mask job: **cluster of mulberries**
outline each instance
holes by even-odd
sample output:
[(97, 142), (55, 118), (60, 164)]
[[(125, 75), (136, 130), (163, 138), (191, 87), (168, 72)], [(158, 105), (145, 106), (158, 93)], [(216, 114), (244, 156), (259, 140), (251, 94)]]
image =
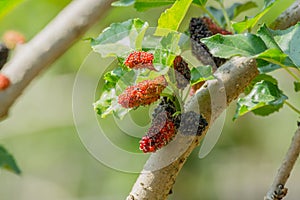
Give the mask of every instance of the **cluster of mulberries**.
[(9, 50), (5, 44), (1, 43), (0, 44), (0, 71), (4, 65), (7, 61), (9, 53)]
[(200, 136), (204, 130), (208, 125), (208, 124), (205, 118), (200, 114), (198, 114), (193, 111), (188, 111), (178, 116), (179, 119), (177, 120), (180, 120), (180, 125), (178, 130), (179, 130), (181, 134), (190, 136), (195, 135)]
[(124, 63), (124, 64), (130, 68), (135, 69), (147, 68), (151, 70), (155, 70), (155, 69), (153, 65), (153, 61), (154, 57), (152, 53), (145, 52), (141, 51), (137, 51), (130, 53), (128, 57), (126, 59)]
[(223, 64), (226, 60), (222, 58), (214, 57), (212, 55), (206, 45), (201, 42), (200, 39), (211, 36), (217, 33), (220, 33), (231, 34), (231, 33), (227, 31), (222, 29), (213, 23), (209, 18), (204, 17), (202, 18), (192, 18), (190, 22), (189, 28), (191, 41), (192, 45), (192, 51), (193, 53), (203, 64), (218, 67)]
[(174, 101), (169, 98), (165, 97), (164, 96), (161, 100), (160, 104), (156, 107), (152, 115), (153, 118), (151, 126), (148, 131), (146, 135), (140, 141), (140, 148), (144, 153), (153, 152), (154, 152), (169, 143), (174, 137), (179, 124), (176, 120), (176, 118), (172, 115), (176, 112), (176, 108), (174, 102)]
[(175, 72), (175, 77), (177, 86), (179, 89), (183, 89), (189, 84), (191, 77), (191, 73), (187, 62), (185, 62), (181, 56), (176, 56), (173, 62), (173, 64)]
[(160, 76), (152, 80), (145, 80), (138, 83), (136, 85), (127, 87), (123, 93), (119, 95), (118, 99), (118, 103), (125, 108), (135, 108), (139, 106), (142, 106), (149, 105), (158, 100), (160, 97), (161, 92), (165, 89), (168, 84), (164, 76)]

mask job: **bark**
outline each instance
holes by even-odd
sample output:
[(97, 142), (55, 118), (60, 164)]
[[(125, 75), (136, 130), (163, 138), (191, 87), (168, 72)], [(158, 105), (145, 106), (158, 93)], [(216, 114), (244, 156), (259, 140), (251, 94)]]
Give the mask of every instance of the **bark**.
[(15, 101), (23, 92), (23, 91), (37, 75), (51, 64), (60, 56), (71, 47), (73, 43), (77, 40), (96, 22), (102, 18), (110, 6), (110, 5), (113, 0), (76, 0), (71, 3), (37, 35), (30, 41), (17, 49), (13, 58), (4, 67), (0, 72), (5, 75), (10, 79), (11, 83), (10, 87), (3, 91), (0, 91), (0, 119), (6, 117), (10, 108)]
[(300, 19), (300, 0), (296, 0), (292, 5), (275, 20), (270, 26), (273, 29), (279, 29), (283, 30), (287, 28), (296, 24)]

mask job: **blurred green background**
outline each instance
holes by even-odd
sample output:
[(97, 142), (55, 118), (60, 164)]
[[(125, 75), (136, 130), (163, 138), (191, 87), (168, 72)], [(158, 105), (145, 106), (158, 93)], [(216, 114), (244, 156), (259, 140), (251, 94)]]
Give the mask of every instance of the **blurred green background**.
[[(72, 103), (72, 92), (76, 74), (80, 66), (91, 51), (89, 43), (81, 39), (29, 86), (12, 108), (8, 119), (0, 123), (0, 144), (4, 145), (15, 157), (23, 173), (19, 176), (6, 171), (0, 170), (0, 200), (32, 200), (36, 199), (51, 200), (96, 200), (125, 199), (136, 179), (139, 174), (121, 172), (104, 165), (93, 157), (86, 149), (80, 140), (73, 122)], [(296, 121), (299, 117), (287, 107), (265, 118), (259, 117), (249, 114), (232, 122), (235, 106), (233, 102), (226, 112), (226, 121), (220, 139), (210, 154), (202, 159), (198, 158), (199, 148), (195, 150), (188, 160), (176, 181), (170, 200), (196, 200), (200, 199), (209, 200), (262, 199), (269, 187), (287, 149), (296, 127)], [(1, 20), (0, 27), (0, 35), (11, 29), (22, 32), (29, 40), (43, 28), (65, 6), (72, 1), (66, 0), (26, 0)], [(158, 18), (164, 8), (153, 9), (142, 13), (137, 12), (132, 8), (112, 8), (104, 19), (98, 22), (93, 28), (88, 31), (82, 39), (89, 37), (95, 37), (107, 26), (113, 22), (123, 21), (133, 17), (139, 17), (149, 22), (151, 26), (155, 26)], [(280, 70), (272, 74), (279, 79), (280, 87), (290, 97), (290, 102), (300, 108), (299, 96), (293, 92), (293, 80), (284, 71)], [(287, 184), (289, 191), (287, 199), (299, 199), (300, 171), (300, 165), (298, 162)], [(123, 144), (124, 148), (135, 152), (138, 147), (136, 140), (124, 140), (120, 130), (116, 133), (111, 133), (112, 140), (117, 143)], [(196, 7), (192, 7), (182, 26), (182, 30), (186, 30), (190, 16), (200, 16), (201, 12)], [(89, 80), (99, 76), (91, 70), (84, 73), (86, 80), (81, 89), (92, 87)], [(133, 117), (139, 125), (145, 125), (150, 120), (141, 111)], [(90, 105), (81, 105), (81, 110), (83, 117)], [(95, 60), (91, 65), (98, 67), (104, 66), (106, 62), (100, 63)], [(254, 13), (258, 9), (253, 9), (249, 14)], [(114, 134), (121, 135), (119, 140)], [(83, 91), (82, 99), (86, 98)], [(105, 124), (109, 127), (114, 125)], [(262, 2), (257, 2), (261, 6)], [(225, 2), (229, 5), (230, 1)]]

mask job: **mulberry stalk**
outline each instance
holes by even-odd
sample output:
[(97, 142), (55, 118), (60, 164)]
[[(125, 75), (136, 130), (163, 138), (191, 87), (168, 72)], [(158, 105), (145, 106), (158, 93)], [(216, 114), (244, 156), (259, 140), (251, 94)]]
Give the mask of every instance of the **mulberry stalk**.
[(118, 103), (125, 108), (135, 108), (139, 106), (142, 106), (149, 105), (158, 100), (160, 97), (161, 92), (165, 89), (168, 84), (164, 76), (160, 76), (152, 80), (146, 80), (142, 81), (137, 84), (136, 85), (127, 87), (123, 93), (118, 97)]
[(154, 66), (153, 65), (153, 61), (154, 57), (152, 53), (145, 52), (141, 51), (137, 51), (130, 53), (126, 60), (124, 64), (130, 68), (135, 69), (147, 68), (151, 70), (155, 70)]
[(189, 68), (188, 67), (188, 63), (184, 61), (182, 57), (180, 56), (176, 56), (173, 62), (173, 64), (175, 72), (175, 77), (177, 86), (179, 89), (183, 89), (189, 84), (191, 77), (191, 73)]

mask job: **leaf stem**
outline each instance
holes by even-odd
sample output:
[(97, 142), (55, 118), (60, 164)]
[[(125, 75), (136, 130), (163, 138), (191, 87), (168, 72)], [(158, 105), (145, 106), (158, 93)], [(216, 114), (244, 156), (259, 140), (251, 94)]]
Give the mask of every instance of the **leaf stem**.
[(294, 111), (298, 114), (300, 115), (300, 110), (298, 109), (287, 101), (284, 101), (284, 103), (288, 106)]
[(183, 102), (186, 102), (187, 97), (188, 98), (191, 88), (191, 84), (188, 84), (188, 87), (187, 92), (184, 98), (183, 97)]
[(296, 75), (289, 69), (287, 69), (291, 66), (287, 66), (275, 60), (266, 58), (263, 58), (264, 60), (269, 62), (272, 63), (276, 64), (283, 68), (284, 69), (296, 80), (300, 82), (300, 78)]
[(300, 78), (294, 74), (291, 70), (287, 69), (289, 68), (285, 66), (282, 66), (289, 74), (299, 82), (300, 82)]
[(222, 27), (221, 25), (211, 12), (208, 11), (210, 10), (207, 10), (205, 6), (200, 6), (200, 7), (203, 11), (204, 12), (219, 26)]
[(225, 7), (224, 6), (223, 2), (219, 1), (218, 1), (220, 6), (226, 22), (227, 27), (224, 28), (228, 28), (229, 31), (233, 32), (231, 22), (228, 15)]

